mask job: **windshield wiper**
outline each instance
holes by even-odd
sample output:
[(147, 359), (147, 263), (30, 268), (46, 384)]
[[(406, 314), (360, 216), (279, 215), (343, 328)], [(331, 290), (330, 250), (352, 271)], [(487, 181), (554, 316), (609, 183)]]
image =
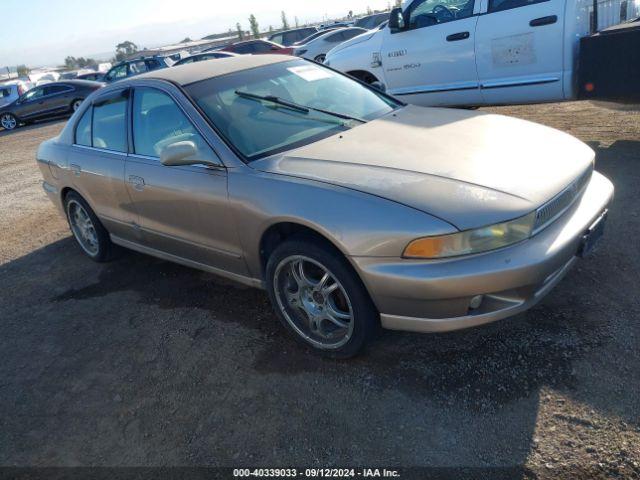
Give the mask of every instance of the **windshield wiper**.
[(275, 96), (269, 95), (264, 96), (242, 91), (236, 90), (235, 94), (241, 97), (261, 101), (267, 101), (279, 105), (304, 113), (309, 113), (310, 111), (314, 111), (346, 120), (351, 120), (366, 123), (366, 121), (360, 118), (337, 112), (299, 104), (285, 100)]

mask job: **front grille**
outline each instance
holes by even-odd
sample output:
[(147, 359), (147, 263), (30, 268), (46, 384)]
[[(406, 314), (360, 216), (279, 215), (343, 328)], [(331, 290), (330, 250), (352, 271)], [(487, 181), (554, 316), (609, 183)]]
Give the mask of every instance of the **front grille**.
[(557, 218), (565, 211), (569, 208), (580, 195), (588, 183), (592, 175), (592, 167), (591, 167), (574, 181), (560, 193), (542, 206), (536, 212), (536, 218), (534, 226), (534, 234), (547, 226)]

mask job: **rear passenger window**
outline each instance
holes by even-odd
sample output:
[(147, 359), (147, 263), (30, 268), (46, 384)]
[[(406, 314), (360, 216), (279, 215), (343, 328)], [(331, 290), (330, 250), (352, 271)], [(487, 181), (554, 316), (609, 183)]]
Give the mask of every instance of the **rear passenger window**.
[(126, 153), (127, 149), (126, 128), (126, 112), (127, 100), (124, 95), (93, 106), (93, 128), (92, 137), (93, 147)]
[(92, 112), (92, 108), (88, 108), (78, 123), (76, 127), (75, 138), (75, 143), (78, 145), (88, 146), (92, 146), (91, 137), (91, 128)]
[(489, 12), (494, 12), (516, 8), (522, 7), (534, 4), (541, 3), (549, 0), (489, 0)]
[(215, 156), (190, 121), (174, 101), (166, 94), (161, 91), (149, 88), (139, 88), (135, 90), (133, 105), (133, 136), (134, 152), (139, 155), (154, 157), (159, 157), (164, 147), (182, 141), (190, 141), (195, 144), (199, 157), (204, 160), (215, 160)]

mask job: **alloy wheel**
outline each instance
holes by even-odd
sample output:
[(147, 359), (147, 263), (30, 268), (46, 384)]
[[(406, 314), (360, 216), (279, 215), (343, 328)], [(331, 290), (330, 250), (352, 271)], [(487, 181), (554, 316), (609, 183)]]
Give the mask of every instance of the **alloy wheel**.
[(4, 129), (9, 130), (13, 130), (17, 125), (17, 121), (15, 117), (13, 115), (9, 114), (5, 114), (0, 117), (0, 123)]
[(71, 200), (68, 204), (68, 217), (71, 228), (75, 238), (86, 253), (93, 257), (99, 253), (99, 242), (96, 230), (91, 218), (83, 206), (75, 200)]
[(353, 335), (354, 317), (352, 305), (346, 290), (333, 273), (319, 262), (303, 255), (295, 255), (283, 259), (277, 266), (273, 280), (277, 303), (283, 315), (292, 328), (305, 340), (318, 348), (325, 349), (336, 349), (346, 344)]

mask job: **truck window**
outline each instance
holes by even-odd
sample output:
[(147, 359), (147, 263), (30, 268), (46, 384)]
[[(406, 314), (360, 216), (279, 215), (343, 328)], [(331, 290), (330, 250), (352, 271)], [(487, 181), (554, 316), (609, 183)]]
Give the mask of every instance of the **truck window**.
[(407, 15), (409, 28), (412, 29), (422, 28), (469, 17), (473, 14), (474, 0), (416, 0), (410, 7)]
[(516, 8), (522, 7), (538, 3), (541, 3), (549, 0), (490, 0), (489, 3), (488, 12), (496, 12)]

